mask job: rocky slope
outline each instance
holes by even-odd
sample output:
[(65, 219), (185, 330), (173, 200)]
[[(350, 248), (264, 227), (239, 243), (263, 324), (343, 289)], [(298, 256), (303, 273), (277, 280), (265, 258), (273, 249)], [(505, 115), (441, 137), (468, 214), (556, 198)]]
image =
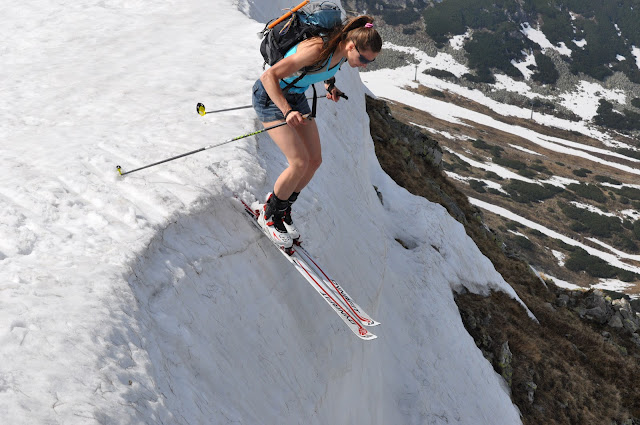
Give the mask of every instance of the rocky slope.
[(433, 139), (396, 120), (385, 102), (368, 98), (367, 107), (371, 122), (371, 131), (380, 163), (393, 179), (412, 193), (440, 203), (459, 221), (496, 268), (512, 286), (539, 320), (539, 325), (532, 322), (520, 305), (502, 294), (494, 293), (488, 298), (465, 293), (456, 298), (465, 326), (486, 358), (503, 377), (511, 389), (513, 400), (522, 413), (524, 424), (632, 425), (640, 423), (640, 394), (634, 389), (640, 377), (640, 306), (638, 302), (595, 291), (567, 291), (537, 277), (525, 262), (511, 255), (510, 247), (501, 242), (484, 222), (481, 212), (469, 204), (466, 197), (441, 173), (441, 149)]

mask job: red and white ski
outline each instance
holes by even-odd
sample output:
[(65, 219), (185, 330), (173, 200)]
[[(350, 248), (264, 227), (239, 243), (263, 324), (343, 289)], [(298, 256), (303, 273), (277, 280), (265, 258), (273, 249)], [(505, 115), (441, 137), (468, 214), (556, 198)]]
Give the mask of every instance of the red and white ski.
[[(352, 331), (355, 335), (364, 340), (377, 339), (376, 335), (372, 334), (365, 326), (374, 326), (380, 324), (369, 317), (336, 282), (332, 280), (324, 273), (306, 250), (300, 246), (295, 246), (289, 249), (284, 249), (276, 246), (282, 254), (325, 300)], [(251, 219), (252, 223), (265, 233), (263, 229), (258, 223), (259, 211), (255, 211), (242, 198), (236, 197), (242, 204), (245, 211)]]
[(311, 255), (305, 248), (298, 244), (297, 249), (306, 259), (310, 264), (314, 266), (319, 275), (323, 278), (324, 282), (330, 287), (334, 289), (334, 291), (346, 304), (351, 312), (366, 326), (376, 326), (381, 324), (370, 317), (371, 316), (364, 311), (335, 280), (328, 276), (311, 256)]

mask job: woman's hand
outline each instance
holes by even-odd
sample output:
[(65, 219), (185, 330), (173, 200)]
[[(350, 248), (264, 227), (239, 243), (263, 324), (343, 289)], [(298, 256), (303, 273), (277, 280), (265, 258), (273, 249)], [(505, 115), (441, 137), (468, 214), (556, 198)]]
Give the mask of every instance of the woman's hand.
[(330, 91), (327, 91), (327, 93), (326, 97), (329, 99), (335, 101), (333, 102), (338, 102), (340, 98), (344, 93), (338, 89), (335, 85), (330, 86)]
[(285, 119), (288, 125), (294, 128), (306, 124), (306, 120), (303, 116), (299, 111), (292, 110), (286, 114)]

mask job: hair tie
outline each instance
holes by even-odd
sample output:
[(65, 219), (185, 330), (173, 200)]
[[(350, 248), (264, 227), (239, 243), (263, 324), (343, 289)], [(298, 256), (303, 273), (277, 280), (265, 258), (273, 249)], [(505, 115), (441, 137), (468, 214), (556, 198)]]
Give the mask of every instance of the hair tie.
[(367, 28), (373, 28), (374, 24), (373, 26), (373, 23), (366, 23), (364, 27)]

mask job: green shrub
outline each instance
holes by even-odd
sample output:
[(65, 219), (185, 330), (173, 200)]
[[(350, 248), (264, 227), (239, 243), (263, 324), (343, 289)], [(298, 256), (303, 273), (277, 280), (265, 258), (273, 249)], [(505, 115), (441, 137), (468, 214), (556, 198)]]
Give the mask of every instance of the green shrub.
[(624, 235), (616, 235), (613, 240), (613, 244), (619, 249), (626, 252), (637, 252), (638, 248), (637, 244), (629, 238)]
[(592, 173), (593, 172), (589, 170), (584, 168), (581, 168), (577, 170), (572, 170), (572, 173), (577, 176), (580, 177), (587, 177), (587, 175)]
[(494, 145), (491, 145), (486, 142), (483, 139), (479, 138), (481, 139), (476, 139), (472, 142), (472, 146), (478, 149), (486, 150), (490, 150), (490, 148)]
[(573, 205), (562, 203), (558, 203), (566, 217), (576, 221), (571, 226), (572, 230), (579, 232), (587, 232), (594, 236), (609, 238), (614, 234), (623, 230), (620, 218), (605, 216)]
[(584, 271), (591, 276), (601, 278), (614, 278), (617, 274), (617, 269), (598, 257), (590, 255), (583, 248), (576, 248), (565, 262), (565, 267), (570, 270), (576, 272)]
[(473, 39), (466, 43), (464, 47), (467, 53), (470, 67), (478, 71), (478, 76), (481, 77), (480, 73), (487, 73), (492, 68), (496, 68), (513, 77), (521, 77), (522, 75), (518, 69), (514, 67), (510, 60), (521, 57), (521, 52), (525, 46), (522, 40), (509, 36), (503, 32), (487, 33), (489, 32), (479, 32), (474, 35)]
[(522, 170), (527, 168), (526, 164), (520, 161), (508, 158), (494, 157), (493, 160), (496, 164), (509, 168), (517, 170)]
[(596, 202), (605, 203), (607, 198), (601, 189), (597, 186), (589, 184), (578, 184), (572, 183), (567, 186), (567, 189), (571, 190), (576, 193), (580, 197), (596, 201)]
[[(620, 188), (611, 188), (611, 190), (620, 196), (623, 196), (633, 200), (640, 201), (640, 189), (635, 188), (631, 187), (624, 187)], [(637, 207), (634, 205), (635, 208), (639, 208)]]
[(463, 74), (463, 78), (471, 82), (478, 83), (494, 84), (497, 81), (489, 69), (484, 69), (484, 68), (477, 71), (476, 75), (468, 73)]
[(635, 237), (636, 240), (640, 240), (640, 220), (636, 220), (633, 225), (633, 233)]
[(510, 230), (512, 231), (516, 231), (522, 226), (520, 223), (510, 220), (506, 223), (506, 227)]
[(501, 176), (496, 173), (492, 171), (486, 171), (485, 174), (486, 177), (492, 179), (500, 181), (504, 180)]
[(533, 250), (534, 246), (533, 242), (532, 242), (527, 238), (523, 236), (519, 235), (516, 235), (514, 239), (515, 243), (521, 248), (527, 250)]
[(540, 173), (551, 175), (553, 174), (546, 166), (537, 164), (533, 164), (529, 165), (530, 168)]
[(387, 24), (392, 25), (408, 25), (413, 23), (420, 19), (421, 17), (420, 13), (410, 8), (399, 10), (387, 10), (387, 7), (385, 5), (385, 9), (382, 14), (384, 20)]
[(548, 199), (559, 193), (563, 192), (562, 188), (554, 186), (550, 184), (538, 184), (525, 182), (517, 180), (513, 180), (508, 184), (504, 188), (514, 200), (521, 203), (536, 202)]
[(604, 183), (608, 183), (616, 185), (620, 185), (623, 184), (619, 181), (613, 178), (606, 176), (597, 175), (594, 177), (596, 181)]
[[(556, 68), (551, 59), (542, 53), (537, 53), (535, 57), (537, 68), (536, 72), (531, 76), (532, 79), (542, 84), (555, 84), (559, 77), (559, 73)], [(545, 30), (545, 34), (548, 35), (546, 32)], [(546, 27), (546, 21), (545, 24)]]
[(457, 77), (452, 73), (448, 71), (439, 69), (431, 68), (424, 71), (423, 72), (424, 74), (429, 75), (435, 76), (435, 77), (443, 79), (448, 79), (457, 80)]
[(484, 187), (485, 185), (486, 187), (486, 183), (482, 181), (473, 179), (470, 179), (469, 182), (470, 185), (473, 190), (479, 193), (485, 193), (486, 191)]
[(530, 178), (532, 178), (536, 176), (537, 174), (537, 172), (533, 170), (526, 168), (525, 169), (521, 169), (517, 171), (518, 174), (525, 177)]
[[(594, 118), (594, 123), (598, 125), (620, 130), (636, 130), (640, 129), (640, 114), (626, 109), (623, 114), (618, 112), (613, 109), (613, 104), (603, 99), (599, 100), (599, 106), (597, 110), (597, 114)], [(635, 154), (635, 150), (630, 152)]]
[(540, 231), (536, 229), (532, 229), (529, 231), (531, 235), (541, 238), (547, 238), (547, 235), (546, 235)]

